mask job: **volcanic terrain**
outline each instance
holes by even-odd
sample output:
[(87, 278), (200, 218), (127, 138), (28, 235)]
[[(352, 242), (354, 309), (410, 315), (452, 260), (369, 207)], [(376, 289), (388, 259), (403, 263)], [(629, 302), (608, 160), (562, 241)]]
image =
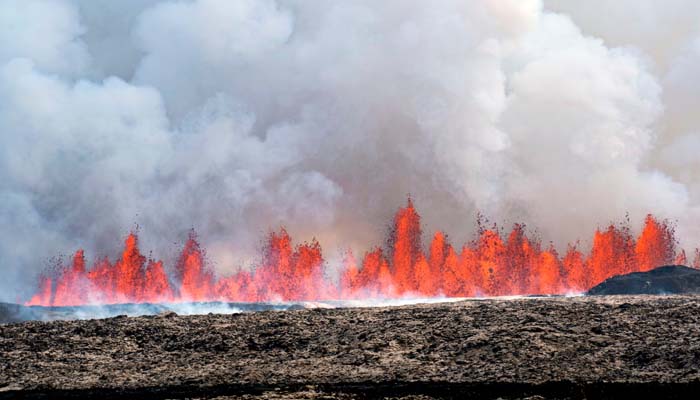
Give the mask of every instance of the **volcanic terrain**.
[(680, 265), (671, 265), (659, 267), (650, 271), (629, 273), (612, 277), (590, 289), (587, 293), (593, 295), (619, 295), (642, 294), (660, 295), (667, 294), (700, 294), (700, 270)]
[(179, 316), (173, 313), (151, 316), (72, 321), (34, 322), (0, 325), (0, 398), (252, 398), (465, 398), (556, 398), (687, 397), (700, 390), (700, 296), (588, 296), (578, 297), (496, 299), (389, 307), (290, 310), (221, 315)]

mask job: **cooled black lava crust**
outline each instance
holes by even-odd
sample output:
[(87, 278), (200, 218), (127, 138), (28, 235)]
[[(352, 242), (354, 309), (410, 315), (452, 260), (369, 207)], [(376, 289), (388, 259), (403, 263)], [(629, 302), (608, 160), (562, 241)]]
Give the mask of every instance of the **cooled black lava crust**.
[(608, 279), (589, 290), (587, 294), (594, 295), (634, 295), (648, 294), (657, 295), (680, 294), (700, 294), (700, 270), (679, 265), (672, 265), (668, 266), (664, 266), (645, 272), (638, 272), (615, 276)]
[(694, 397), (700, 391), (700, 296), (598, 296), (593, 297), (474, 301), (386, 308), (280, 311), (230, 315), (120, 317), (100, 320), (35, 322), (0, 325), (0, 398), (213, 398), (386, 398), (524, 398), (535, 395), (544, 398), (565, 398)]

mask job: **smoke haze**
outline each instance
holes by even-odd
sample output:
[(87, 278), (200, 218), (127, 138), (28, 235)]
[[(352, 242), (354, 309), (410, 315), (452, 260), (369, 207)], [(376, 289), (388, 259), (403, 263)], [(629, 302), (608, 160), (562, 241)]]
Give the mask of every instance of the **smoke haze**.
[(700, 6), (691, 0), (659, 1), (490, 0), (480, 1), (387, 1), (203, 0), (188, 1), (2, 0), (0, 4), (0, 266), (5, 278), (0, 283), (0, 300), (16, 301), (53, 256), (84, 248), (89, 256), (116, 255), (127, 232), (138, 225), (143, 249), (173, 259), (189, 229), (196, 229), (215, 268), (223, 273), (255, 261), (260, 239), (267, 230), (283, 224), (297, 241), (317, 236), (331, 262), (347, 247), (359, 252), (384, 239), (386, 222), (411, 193), (427, 230), (444, 229), (457, 245), (471, 239), (477, 210), (497, 221), (524, 221), (558, 245), (589, 236), (597, 226), (628, 216), (637, 225), (647, 213), (676, 220), (683, 247), (700, 246), (700, 113)]

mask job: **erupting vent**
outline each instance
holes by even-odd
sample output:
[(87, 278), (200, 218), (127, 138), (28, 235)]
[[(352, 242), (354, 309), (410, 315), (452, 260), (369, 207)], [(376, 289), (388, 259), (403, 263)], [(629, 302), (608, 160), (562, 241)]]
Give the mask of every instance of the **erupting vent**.
[[(613, 275), (646, 270), (669, 263), (686, 264), (685, 252), (677, 252), (673, 226), (648, 214), (640, 236), (635, 241), (627, 224), (595, 231), (590, 254), (583, 254), (576, 245), (570, 245), (562, 257), (555, 249), (527, 236), (523, 225), (517, 223), (507, 235), (496, 226), (486, 229), (480, 221), (478, 238), (456, 250), (442, 232), (436, 231), (426, 254), (422, 248), (420, 217), (409, 198), (407, 206), (396, 213), (387, 248), (377, 247), (366, 253), (359, 265), (351, 253), (347, 254), (340, 282), (332, 282), (326, 275), (321, 247), (317, 241), (294, 246), (288, 233), (283, 229), (268, 236), (260, 264), (253, 272), (241, 271), (229, 277), (216, 277), (206, 264), (195, 234), (191, 233), (173, 271), (169, 274), (161, 261), (149, 260), (140, 253), (136, 233), (127, 236), (122, 256), (114, 263), (105, 258), (98, 260), (87, 270), (84, 252), (79, 249), (73, 257), (72, 263), (42, 277), (37, 293), (26, 304), (60, 306), (97, 304), (190, 301), (233, 301), (238, 302), (320, 300), (412, 296), (443, 296), (458, 297), (528, 294), (557, 294), (583, 291)], [(693, 264), (696, 268), (700, 261), (697, 249)]]

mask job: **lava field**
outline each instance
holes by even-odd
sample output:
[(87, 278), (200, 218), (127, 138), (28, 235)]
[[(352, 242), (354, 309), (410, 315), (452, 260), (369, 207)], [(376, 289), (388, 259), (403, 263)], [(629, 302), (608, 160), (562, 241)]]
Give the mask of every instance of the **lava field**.
[(219, 315), (178, 316), (172, 312), (151, 316), (70, 321), (30, 322), (0, 325), (0, 399), (19, 398), (343, 398), (554, 398), (689, 397), (700, 388), (700, 296), (587, 296), (583, 297), (496, 299), (389, 307), (288, 310)]

